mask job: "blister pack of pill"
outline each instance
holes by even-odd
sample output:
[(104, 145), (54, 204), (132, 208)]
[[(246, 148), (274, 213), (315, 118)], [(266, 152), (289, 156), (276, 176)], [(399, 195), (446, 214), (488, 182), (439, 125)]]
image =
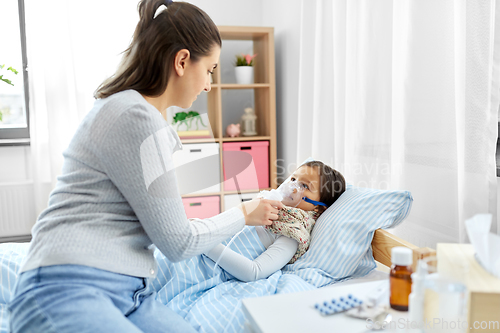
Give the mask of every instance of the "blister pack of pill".
[(351, 294), (350, 294), (345, 297), (334, 298), (330, 300), (325, 301), (322, 303), (318, 303), (313, 306), (321, 315), (325, 316), (334, 314), (346, 311), (359, 306), (363, 303), (363, 301), (355, 297)]

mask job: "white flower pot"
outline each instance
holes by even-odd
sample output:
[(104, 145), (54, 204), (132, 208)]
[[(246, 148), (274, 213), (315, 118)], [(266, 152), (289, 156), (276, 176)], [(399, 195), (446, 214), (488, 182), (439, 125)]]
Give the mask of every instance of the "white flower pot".
[(236, 80), (237, 84), (253, 84), (254, 82), (254, 75), (253, 66), (236, 66), (235, 69)]

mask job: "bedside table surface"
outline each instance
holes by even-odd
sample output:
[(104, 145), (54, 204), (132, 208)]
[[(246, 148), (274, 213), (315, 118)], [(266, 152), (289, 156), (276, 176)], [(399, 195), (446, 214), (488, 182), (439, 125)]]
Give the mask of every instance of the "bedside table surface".
[[(360, 279), (350, 280), (342, 283), (309, 291), (247, 299), (243, 300), (243, 309), (247, 319), (247, 328), (249, 332), (257, 333), (296, 332), (313, 332), (317, 333), (326, 332), (350, 332), (355, 333), (369, 331), (367, 327), (368, 323), (365, 319), (354, 318), (341, 313), (323, 317), (314, 307), (315, 303), (320, 303), (351, 294), (355, 297), (364, 300), (368, 294), (384, 283), (388, 283), (388, 274), (380, 272), (370, 279)], [(408, 313), (391, 310), (392, 317), (391, 321), (397, 321), (408, 317)], [(388, 292), (381, 303), (388, 303)]]

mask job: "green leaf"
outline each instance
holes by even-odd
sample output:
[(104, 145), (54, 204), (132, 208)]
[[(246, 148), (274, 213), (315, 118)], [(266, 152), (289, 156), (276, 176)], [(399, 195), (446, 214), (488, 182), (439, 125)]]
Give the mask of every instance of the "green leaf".
[[(0, 81), (2, 81), (10, 85), (14, 86), (14, 85), (11, 80), (10, 80), (3, 78), (3, 75), (0, 75)], [(8, 67), (7, 70), (13, 72), (16, 76), (18, 73), (19, 72), (15, 69), (11, 67)], [(3, 69), (5, 66), (5, 64), (1, 65), (0, 64), (0, 69)]]
[(19, 72), (15, 69), (11, 67), (10, 67), (6, 70), (9, 70), (15, 74), (17, 75), (18, 73)]
[(3, 78), (3, 75), (0, 75), (0, 80), (5, 82), (10, 85), (14, 86), (10, 80), (6, 79)]

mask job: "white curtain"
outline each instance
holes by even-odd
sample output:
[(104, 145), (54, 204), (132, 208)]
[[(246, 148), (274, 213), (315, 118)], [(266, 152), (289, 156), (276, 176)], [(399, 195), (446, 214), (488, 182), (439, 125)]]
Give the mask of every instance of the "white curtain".
[(28, 70), (30, 82), (30, 121), (31, 151), (35, 192), (34, 191), (37, 216), (47, 205), (48, 195), (55, 185), (56, 177), (60, 174), (63, 160), (62, 152), (66, 149), (78, 125), (84, 116), (91, 108), (94, 102), (93, 93), (97, 87), (106, 77), (113, 74), (120, 59), (120, 54), (127, 47), (138, 19), (136, 9), (137, 1), (103, 1), (91, 0), (87, 1), (51, 0), (44, 1), (32, 0), (25, 0), (28, 61)]
[(301, 9), (299, 88), (299, 102), (297, 163), (310, 156), (323, 160), (343, 172), (348, 182), (358, 186), (385, 189), (402, 189), (412, 191), (414, 202), (410, 216), (394, 233), (418, 245), (435, 247), (437, 242), (463, 242), (467, 240), (464, 221), (477, 213), (493, 213), (493, 232), (500, 230), (496, 217), (496, 170), (495, 157), (499, 103), (500, 53), (499, 11), (494, 0), (301, 0)]

